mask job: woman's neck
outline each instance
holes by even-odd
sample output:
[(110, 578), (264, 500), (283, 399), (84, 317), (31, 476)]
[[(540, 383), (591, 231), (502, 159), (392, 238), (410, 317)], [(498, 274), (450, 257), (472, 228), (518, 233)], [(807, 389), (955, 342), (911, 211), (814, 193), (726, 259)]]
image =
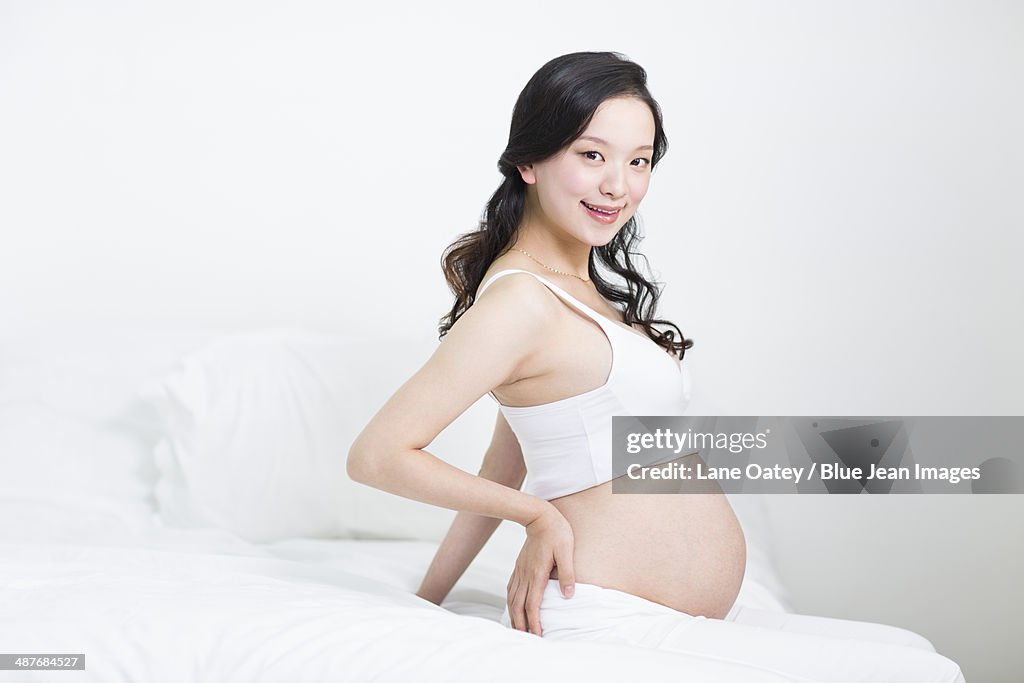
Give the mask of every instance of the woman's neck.
[(591, 246), (574, 239), (557, 239), (550, 231), (533, 229), (523, 226), (520, 230), (516, 240), (512, 245), (513, 249), (523, 250), (549, 268), (577, 275), (584, 278), (588, 278)]

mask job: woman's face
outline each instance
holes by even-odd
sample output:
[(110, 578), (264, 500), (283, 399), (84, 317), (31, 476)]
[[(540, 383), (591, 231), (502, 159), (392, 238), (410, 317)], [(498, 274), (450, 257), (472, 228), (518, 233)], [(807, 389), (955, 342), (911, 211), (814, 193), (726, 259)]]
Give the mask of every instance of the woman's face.
[[(596, 246), (607, 244), (636, 211), (649, 187), (655, 130), (654, 118), (647, 104), (635, 98), (614, 98), (602, 102), (584, 133), (556, 156), (542, 162), (519, 168), (524, 181), (533, 187), (527, 189), (527, 220), (570, 235), (583, 243)], [(610, 216), (597, 213), (587, 208), (588, 203), (592, 207), (618, 210)]]

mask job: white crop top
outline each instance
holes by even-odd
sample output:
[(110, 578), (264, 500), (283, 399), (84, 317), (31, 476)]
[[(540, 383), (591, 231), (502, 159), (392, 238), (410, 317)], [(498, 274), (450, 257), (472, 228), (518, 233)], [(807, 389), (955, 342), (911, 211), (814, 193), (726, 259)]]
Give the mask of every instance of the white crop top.
[(550, 500), (601, 484), (612, 479), (612, 415), (669, 416), (682, 415), (690, 400), (690, 377), (685, 357), (680, 366), (667, 351), (641, 332), (628, 329), (625, 324), (615, 322), (584, 304), (557, 286), (532, 272), (518, 269), (499, 271), (478, 290), (478, 298), (494, 280), (511, 273), (529, 273), (559, 297), (596, 322), (608, 338), (612, 352), (612, 366), (604, 385), (587, 392), (540, 405), (521, 407), (504, 406), (490, 393), (519, 441), (527, 470), (523, 491)]

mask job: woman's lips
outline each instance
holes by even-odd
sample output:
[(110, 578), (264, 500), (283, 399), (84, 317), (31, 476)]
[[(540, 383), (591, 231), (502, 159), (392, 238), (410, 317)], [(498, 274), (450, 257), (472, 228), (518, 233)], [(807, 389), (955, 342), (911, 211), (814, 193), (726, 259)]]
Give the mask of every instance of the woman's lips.
[(621, 209), (615, 211), (614, 213), (608, 214), (596, 211), (589, 208), (585, 202), (581, 201), (580, 204), (588, 215), (595, 220), (603, 224), (612, 224), (618, 219)]

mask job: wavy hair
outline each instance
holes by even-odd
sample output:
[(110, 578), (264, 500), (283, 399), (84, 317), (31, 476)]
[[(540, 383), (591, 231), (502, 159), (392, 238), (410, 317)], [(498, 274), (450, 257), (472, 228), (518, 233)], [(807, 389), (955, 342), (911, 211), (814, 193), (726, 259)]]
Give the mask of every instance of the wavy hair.
[[(646, 87), (646, 70), (617, 52), (576, 52), (551, 59), (532, 76), (514, 105), (508, 143), (497, 164), (504, 179), (489, 200), (477, 229), (461, 235), (445, 249), (441, 259), (442, 269), (455, 300), (452, 310), (439, 320), (439, 341), (472, 305), (483, 276), (496, 258), (508, 251), (514, 241), (525, 210), (526, 185), (516, 167), (541, 162), (561, 152), (585, 131), (599, 106), (609, 98), (632, 97), (647, 103), (655, 120), (655, 135), (651, 166), (652, 172), (668, 149), (660, 107)], [(601, 296), (622, 306), (626, 325), (640, 324), (649, 338), (681, 359), (693, 344), (673, 322), (654, 318), (660, 290), (636, 269), (634, 260), (647, 258), (633, 249), (641, 239), (634, 214), (606, 245), (591, 248), (588, 274)], [(598, 270), (599, 263), (625, 281), (620, 286), (605, 279)], [(662, 332), (652, 326), (656, 324), (675, 328)]]

